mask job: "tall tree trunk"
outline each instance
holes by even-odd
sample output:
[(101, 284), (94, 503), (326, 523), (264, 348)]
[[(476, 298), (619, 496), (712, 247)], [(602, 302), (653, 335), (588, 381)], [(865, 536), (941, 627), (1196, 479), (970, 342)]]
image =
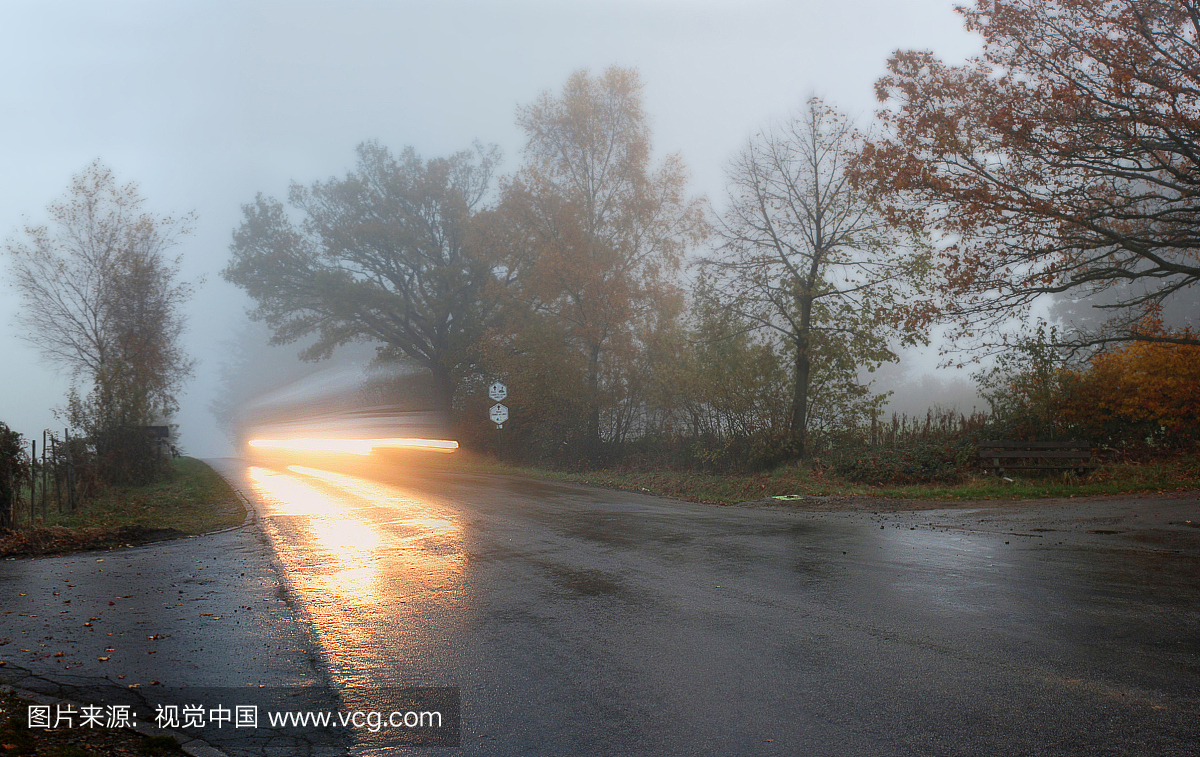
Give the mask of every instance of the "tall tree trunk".
[(443, 369), (432, 370), (435, 398), (439, 409), (451, 415), (453, 409), (453, 398), (456, 387), (449, 370)]
[(600, 344), (590, 346), (588, 377), (587, 382), (589, 394), (589, 407), (587, 421), (585, 445), (586, 449), (585, 454), (590, 457), (597, 455), (600, 449), (600, 437), (599, 368)]
[(795, 381), (792, 401), (790, 430), (796, 449), (796, 454), (801, 458), (808, 457), (807, 428), (809, 403), (808, 394), (811, 378), (811, 363), (809, 351), (811, 340), (811, 315), (813, 298), (810, 294), (800, 295), (800, 322), (797, 331), (793, 336), (796, 347), (794, 374)]

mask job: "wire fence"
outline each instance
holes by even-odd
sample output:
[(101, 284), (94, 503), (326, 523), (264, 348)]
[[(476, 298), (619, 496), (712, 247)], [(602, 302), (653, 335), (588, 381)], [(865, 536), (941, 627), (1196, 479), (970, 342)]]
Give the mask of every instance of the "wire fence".
[(77, 511), (83, 496), (83, 482), (76, 462), (84, 441), (71, 435), (65, 428), (61, 435), (45, 429), (40, 445), (36, 439), (30, 441), (28, 464), (23, 467), (23, 481), (14, 481), (11, 488), (14, 494), (10, 506), (10, 512), (0, 514), (0, 523), (12, 528), (31, 527), (48, 522), (52, 513), (60, 514)]

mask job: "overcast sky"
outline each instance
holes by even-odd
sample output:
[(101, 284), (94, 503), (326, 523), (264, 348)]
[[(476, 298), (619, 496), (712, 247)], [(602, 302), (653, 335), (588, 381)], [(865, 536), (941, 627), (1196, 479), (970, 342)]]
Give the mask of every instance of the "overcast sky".
[[(307, 184), (349, 170), (357, 143), (373, 138), (396, 150), (410, 144), (426, 158), (463, 149), (476, 139), (501, 145), (507, 172), (518, 165), (523, 137), (514, 123), (515, 109), (546, 90), (558, 90), (573, 70), (633, 66), (642, 74), (657, 153), (680, 152), (692, 172), (694, 191), (721, 202), (724, 164), (759, 127), (794, 110), (809, 95), (818, 94), (865, 123), (874, 109), (873, 86), (891, 52), (899, 48), (931, 49), (947, 60), (960, 61), (979, 49), (979, 39), (964, 32), (951, 0), (791, 0), (681, 0), (522, 2), (59, 2), (0, 2), (0, 233), (12, 239), (26, 221), (42, 221), (46, 205), (64, 194), (71, 176), (99, 157), (122, 182), (136, 181), (154, 213), (199, 215), (195, 232), (181, 244), (186, 279), (204, 279), (188, 309), (187, 347), (199, 363), (178, 415), (187, 452), (203, 457), (230, 451), (207, 410), (222, 359), (222, 343), (243, 319), (249, 300), (219, 277), (242, 205), (261, 192), (282, 197), (292, 180)], [(7, 257), (0, 261), (0, 419), (30, 437), (57, 426), (50, 408), (62, 404), (70, 379), (41, 362), (37, 350), (20, 340), (14, 317), (20, 303), (9, 283)]]

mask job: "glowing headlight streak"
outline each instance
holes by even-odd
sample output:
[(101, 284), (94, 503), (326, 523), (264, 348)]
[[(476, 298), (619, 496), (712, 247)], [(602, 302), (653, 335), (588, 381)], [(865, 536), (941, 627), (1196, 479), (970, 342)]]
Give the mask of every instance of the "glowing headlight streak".
[(275, 449), (311, 452), (341, 452), (362, 455), (369, 455), (373, 447), (368, 440), (309, 438), (285, 440), (255, 439), (248, 442), (249, 447), (264, 449)]
[(409, 438), (345, 439), (335, 438), (299, 438), (286, 440), (264, 439), (253, 439), (248, 442), (248, 446), (260, 449), (274, 449), (309, 452), (338, 452), (368, 456), (374, 449), (409, 449), (447, 453), (451, 453), (458, 449), (458, 441), (448, 440)]
[(383, 439), (374, 439), (370, 440), (373, 448), (412, 449), (449, 453), (457, 450), (459, 446), (457, 441), (451, 440), (425, 439), (419, 438), (387, 438)]

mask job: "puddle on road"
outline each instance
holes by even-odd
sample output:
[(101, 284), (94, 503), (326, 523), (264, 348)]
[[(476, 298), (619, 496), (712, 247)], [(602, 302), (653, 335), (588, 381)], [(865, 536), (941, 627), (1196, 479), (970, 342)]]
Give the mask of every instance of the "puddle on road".
[(594, 569), (576, 569), (565, 565), (553, 564), (545, 568), (555, 585), (559, 588), (574, 595), (584, 597), (609, 597), (626, 595), (630, 592), (624, 581), (616, 573)]

